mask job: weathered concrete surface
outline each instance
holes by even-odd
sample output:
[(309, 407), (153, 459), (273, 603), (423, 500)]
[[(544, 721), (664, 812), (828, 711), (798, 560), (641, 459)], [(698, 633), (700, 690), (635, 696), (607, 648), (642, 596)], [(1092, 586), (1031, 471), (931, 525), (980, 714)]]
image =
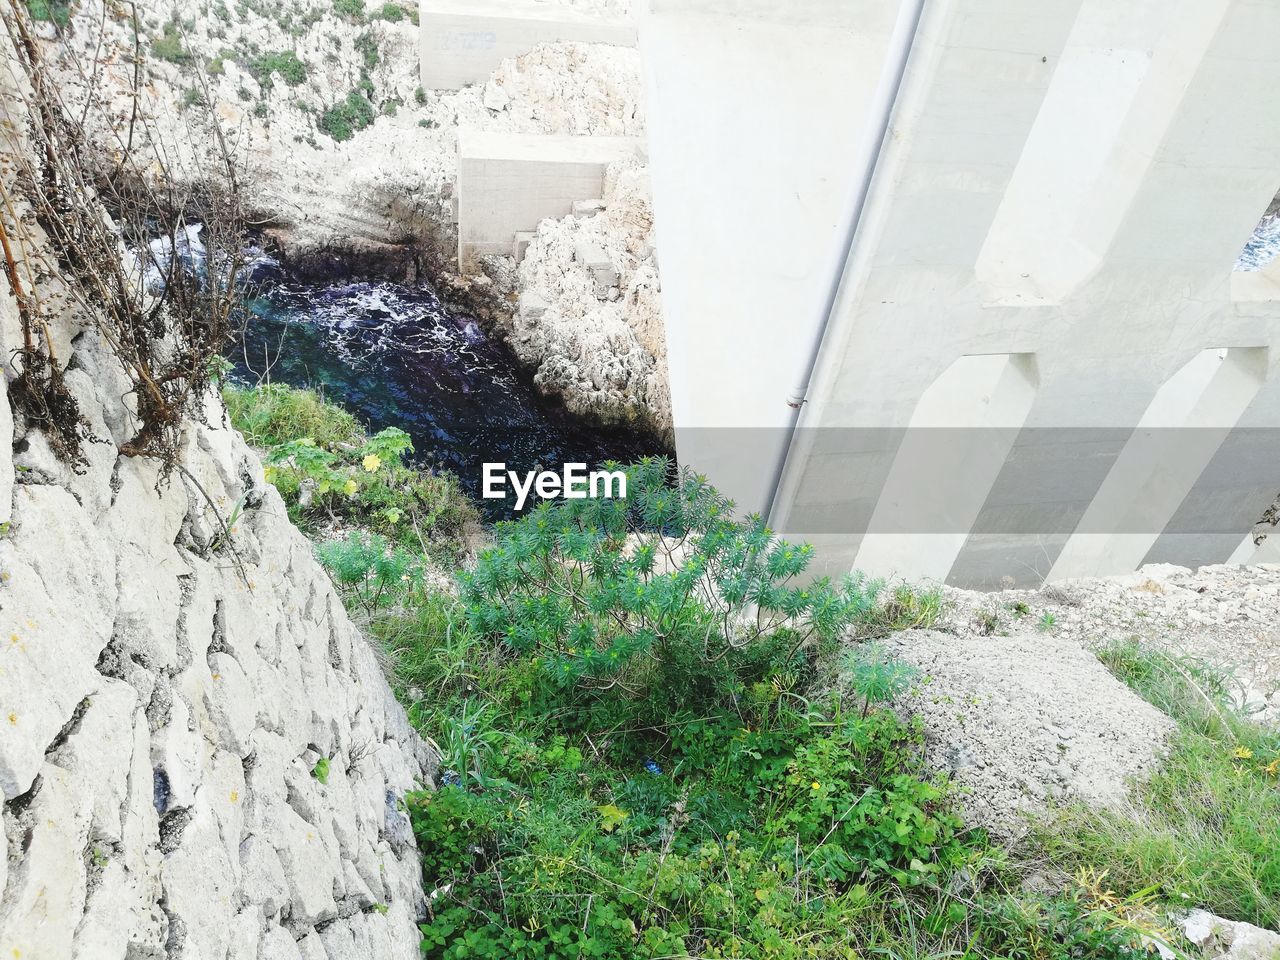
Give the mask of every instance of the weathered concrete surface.
[(459, 263), (463, 268), (479, 254), (511, 254), (516, 233), (536, 230), (541, 220), (571, 216), (575, 202), (601, 197), (609, 164), (641, 155), (643, 140), (627, 137), (588, 137), (506, 134), (464, 130), (459, 133), (457, 190), (458, 204)]
[[(89, 423), (88, 463), (78, 475), (54, 457), (44, 436), (22, 419), (0, 423), (0, 491), (9, 525), (0, 540), (0, 789), (7, 849), (0, 853), (0, 954), (35, 960), (214, 960), (356, 956), (408, 960), (418, 956), (417, 920), (423, 905), (418, 855), (400, 801), (406, 791), (431, 781), (433, 759), (397, 704), (368, 643), (350, 623), (333, 588), (243, 439), (224, 424), (220, 402), (210, 397), (204, 423), (187, 424), (182, 463), (209, 498), (182, 472), (162, 478), (154, 461), (117, 456), (117, 446), (134, 433), (126, 380), (95, 332), (89, 330), (60, 354), (69, 386)], [(0, 281), (0, 355), (9, 358), (20, 341), (15, 301)], [(216, 533), (239, 504), (230, 545), (216, 543)], [(310, 774), (321, 756), (330, 759), (327, 784)], [(55, 319), (55, 335), (69, 339), (77, 328)], [(0, 69), (0, 105), (6, 101), (8, 71)]]
[[(830, 533), (818, 546), (827, 573), (856, 567), (911, 578), (934, 575), (974, 588), (1128, 571), (1151, 561), (1194, 566), (1253, 556), (1244, 539), (1275, 496), (1280, 398), (1280, 311), (1272, 266), (1246, 284), (1231, 269), (1280, 186), (1280, 118), (1267, 108), (1268, 81), (1280, 64), (1278, 7), (1241, 0), (1155, 2), (925, 3), (899, 88), (886, 40), (898, 4), (799, 2), (774, 13), (758, 0), (662, 1), (641, 24), (656, 213), (661, 244), (674, 417), (681, 461), (704, 470), (745, 509), (771, 509), (773, 527), (800, 538)], [(929, 393), (975, 357), (996, 357), (1019, 369), (1025, 388), (993, 394), (986, 376), (962, 377), (943, 428), (1029, 428), (999, 452), (980, 442), (915, 460), (909, 488), (894, 481), (905, 432), (929, 406)], [(794, 437), (787, 427), (823, 322), (828, 258), (842, 283)], [(842, 254), (835, 226), (865, 172), (872, 177), (852, 254)], [(898, 519), (880, 531), (900, 538), (901, 549), (886, 551), (862, 535), (884, 506)], [(957, 500), (963, 526), (919, 526), (922, 511)], [(883, 81), (895, 106), (881, 147), (875, 92)], [(1072, 442), (1071, 429), (1115, 430), (1111, 440)], [(732, 467), (715, 468), (747, 443), (757, 444)], [(866, 140), (874, 171), (857, 161)], [(776, 499), (773, 468), (786, 455)]]

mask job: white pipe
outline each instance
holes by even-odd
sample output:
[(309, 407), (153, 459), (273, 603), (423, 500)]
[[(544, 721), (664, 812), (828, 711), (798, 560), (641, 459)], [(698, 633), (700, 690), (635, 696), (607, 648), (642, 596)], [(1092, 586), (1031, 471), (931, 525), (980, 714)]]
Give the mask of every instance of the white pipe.
[(867, 131), (853, 166), (856, 177), (846, 202), (841, 220), (842, 228), (825, 273), (829, 279), (814, 338), (801, 378), (785, 401), (793, 409), (784, 444), (776, 468), (770, 494), (770, 517), (776, 517), (777, 499), (803, 406), (806, 402), (816, 366), (825, 345), (845, 271), (851, 255), (880, 154), (888, 134), (893, 111), (904, 79), (906, 68), (926, 0), (901, 0), (897, 18), (889, 38), (885, 62), (870, 105)]

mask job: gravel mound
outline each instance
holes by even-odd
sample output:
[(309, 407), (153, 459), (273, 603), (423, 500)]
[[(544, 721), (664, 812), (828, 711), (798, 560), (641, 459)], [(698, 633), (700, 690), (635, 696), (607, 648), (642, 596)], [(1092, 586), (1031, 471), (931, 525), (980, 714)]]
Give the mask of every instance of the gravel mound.
[(929, 760), (961, 787), (961, 806), (969, 824), (986, 828), (996, 837), (1010, 840), (1026, 832), (1032, 816), (1054, 801), (1081, 800), (1095, 807), (1124, 808), (1129, 784), (1145, 775), (1159, 762), (1174, 723), (1119, 682), (1080, 643), (1026, 629), (1006, 636), (953, 635), (929, 631), (907, 631), (886, 643), (889, 653), (920, 670), (920, 678), (896, 705), (905, 713), (921, 716), (925, 725)]
[(1234, 694), (1239, 704), (1262, 722), (1280, 722), (1280, 564), (1261, 564), (1253, 566), (1212, 565), (1193, 570), (1174, 565), (1149, 565), (1132, 574), (1118, 577), (1062, 581), (1033, 591), (1007, 591), (989, 594), (947, 589), (948, 611), (939, 628), (965, 633), (983, 630), (997, 634), (1020, 629), (1050, 617), (1049, 635), (1096, 649), (1117, 642), (1133, 640), (1174, 655), (1202, 660), (1231, 673), (1237, 682)]

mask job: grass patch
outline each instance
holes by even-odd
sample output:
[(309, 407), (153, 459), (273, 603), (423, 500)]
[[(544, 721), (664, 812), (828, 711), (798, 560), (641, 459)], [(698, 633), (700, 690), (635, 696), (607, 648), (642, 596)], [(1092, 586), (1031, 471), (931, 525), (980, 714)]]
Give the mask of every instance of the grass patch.
[(1200, 906), (1223, 916), (1273, 929), (1280, 926), (1280, 734), (1250, 721), (1230, 705), (1228, 677), (1199, 662), (1182, 659), (1130, 642), (1107, 647), (1099, 657), (1118, 678), (1179, 723), (1169, 758), (1133, 796), (1134, 818), (1073, 808), (1037, 840), (1052, 861), (1070, 871), (1085, 865), (1106, 864), (1110, 883), (1120, 892), (1152, 888), (1164, 902), (1176, 907)]
[(297, 389), (283, 384), (266, 384), (251, 388), (230, 386), (223, 389), (222, 396), (232, 422), (251, 444), (260, 447), (273, 447), (304, 437), (310, 437), (321, 447), (328, 449), (343, 445), (355, 445), (363, 442), (365, 433), (359, 421), (347, 411), (327, 401), (317, 391)]
[(448, 562), (458, 562), (466, 552), (466, 539), (478, 523), (478, 514), (453, 475), (407, 466), (402, 459), (414, 449), (406, 434), (393, 428), (370, 437), (354, 417), (312, 392), (275, 384), (249, 388), (225, 387), (222, 394), (232, 422), (252, 444), (266, 448), (266, 477), (281, 493), (292, 520), (304, 530), (315, 529), (318, 524), (337, 521), (378, 535), (378, 553), (403, 557), (397, 576), (419, 573), (423, 554)]

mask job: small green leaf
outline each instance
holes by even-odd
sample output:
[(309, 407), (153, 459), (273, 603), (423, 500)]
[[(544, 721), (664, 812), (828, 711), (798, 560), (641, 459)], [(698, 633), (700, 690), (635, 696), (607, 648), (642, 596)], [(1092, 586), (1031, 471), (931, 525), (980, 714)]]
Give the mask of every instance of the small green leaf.
[(607, 804), (596, 807), (601, 816), (601, 828), (607, 833), (611, 833), (629, 817), (629, 813), (612, 804)]

